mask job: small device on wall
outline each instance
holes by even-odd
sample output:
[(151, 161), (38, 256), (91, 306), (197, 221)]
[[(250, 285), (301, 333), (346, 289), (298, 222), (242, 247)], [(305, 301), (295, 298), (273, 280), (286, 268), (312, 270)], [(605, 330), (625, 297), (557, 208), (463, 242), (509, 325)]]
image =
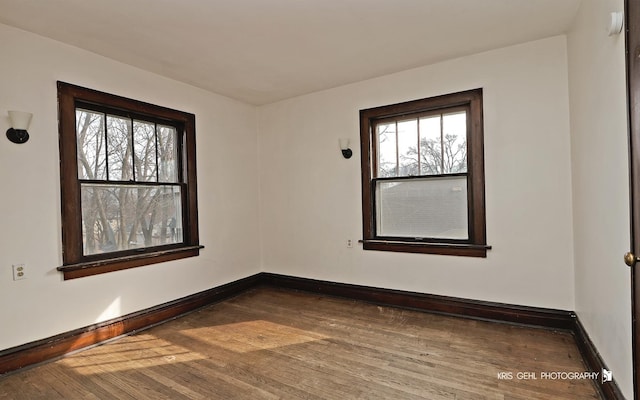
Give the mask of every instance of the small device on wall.
[(353, 153), (351, 149), (350, 148), (350, 140), (346, 138), (342, 138), (340, 139), (339, 140), (339, 144), (343, 157), (347, 159), (351, 158)]
[(24, 143), (28, 141), (29, 137), (27, 130), (31, 121), (33, 114), (28, 112), (18, 111), (8, 111), (9, 117), (11, 123), (11, 127), (6, 131), (6, 135), (9, 140), (14, 143), (20, 144)]
[(614, 36), (620, 34), (622, 30), (624, 23), (624, 16), (623, 12), (611, 12), (610, 17), (608, 29), (608, 36)]

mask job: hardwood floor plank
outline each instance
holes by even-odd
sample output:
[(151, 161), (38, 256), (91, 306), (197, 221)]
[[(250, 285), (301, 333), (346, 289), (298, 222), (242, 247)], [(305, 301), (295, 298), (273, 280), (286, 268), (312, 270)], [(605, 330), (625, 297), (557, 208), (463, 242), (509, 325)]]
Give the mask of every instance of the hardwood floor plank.
[[(81, 352), (51, 363), (0, 378), (0, 399), (128, 399), (351, 399), (505, 400), (510, 399), (598, 399), (592, 380), (541, 380), (541, 371), (585, 371), (584, 365), (572, 336), (567, 333), (437, 315), (269, 287), (259, 287), (154, 328)], [(538, 379), (499, 379), (500, 372), (533, 372)]]

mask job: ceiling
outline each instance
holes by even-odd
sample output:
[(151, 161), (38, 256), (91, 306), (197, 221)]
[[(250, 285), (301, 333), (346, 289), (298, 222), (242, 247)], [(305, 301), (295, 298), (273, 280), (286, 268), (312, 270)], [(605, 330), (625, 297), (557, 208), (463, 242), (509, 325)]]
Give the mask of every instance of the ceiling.
[(560, 34), (567, 30), (582, 0), (135, 0), (53, 0), (0, 0), (0, 22), (47, 37), (183, 82), (248, 103), (259, 105), (474, 53)]

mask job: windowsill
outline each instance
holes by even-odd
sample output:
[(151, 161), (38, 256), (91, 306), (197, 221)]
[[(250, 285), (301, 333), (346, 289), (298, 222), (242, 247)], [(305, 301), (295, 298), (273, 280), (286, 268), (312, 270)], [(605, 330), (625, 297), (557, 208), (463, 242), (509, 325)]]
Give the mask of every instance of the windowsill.
[(198, 245), (194, 246), (187, 246), (178, 248), (147, 253), (86, 262), (64, 265), (57, 268), (57, 270), (62, 272), (64, 280), (74, 279), (89, 276), (110, 272), (153, 264), (190, 257), (198, 256), (200, 250), (205, 246)]
[(389, 240), (363, 240), (363, 250), (370, 250), (387, 251), (398, 252), (417, 253), (477, 257), (485, 258), (488, 250), (492, 249), (490, 245), (467, 244), (449, 243), (442, 243), (416, 242)]

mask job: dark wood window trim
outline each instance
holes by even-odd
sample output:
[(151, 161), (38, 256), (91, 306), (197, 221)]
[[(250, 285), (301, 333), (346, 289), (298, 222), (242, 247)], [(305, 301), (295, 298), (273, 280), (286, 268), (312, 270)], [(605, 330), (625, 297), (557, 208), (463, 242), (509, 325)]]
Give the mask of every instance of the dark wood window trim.
[[(62, 229), (63, 265), (58, 268), (63, 274), (65, 280), (147, 265), (199, 255), (199, 250), (204, 247), (199, 244), (197, 195), (196, 153), (195, 132), (195, 115), (62, 82), (58, 82), (59, 131)], [(91, 105), (96, 108), (105, 108), (120, 114), (136, 117), (141, 116), (149, 120), (170, 124), (179, 128), (178, 139), (178, 153), (181, 179), (179, 183), (183, 191), (182, 213), (183, 217), (183, 242), (146, 248), (91, 255), (83, 255), (82, 240), (82, 222), (80, 192), (80, 182), (78, 178), (77, 142), (76, 137), (76, 106)]]
[[(486, 257), (487, 250), (491, 248), (486, 242), (484, 161), (483, 118), (482, 89), (475, 89), (466, 91), (418, 100), (367, 109), (360, 111), (361, 161), (363, 230), (363, 249), (368, 250), (375, 250), (480, 257)], [(453, 110), (465, 107), (469, 115), (467, 125), (467, 171), (468, 199), (467, 203), (469, 236), (468, 240), (429, 239), (397, 237), (379, 237), (376, 232), (375, 186), (376, 174), (377, 153), (374, 126), (382, 121), (387, 121), (404, 117), (428, 115), (441, 110)]]

